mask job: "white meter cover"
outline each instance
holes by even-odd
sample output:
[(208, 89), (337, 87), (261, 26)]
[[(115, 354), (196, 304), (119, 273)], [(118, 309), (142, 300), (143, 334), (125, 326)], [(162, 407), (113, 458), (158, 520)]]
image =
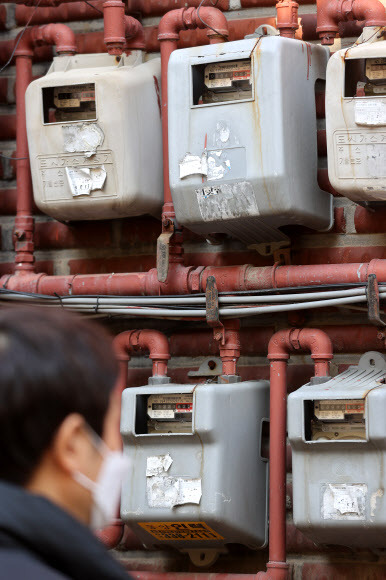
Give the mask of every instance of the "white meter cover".
[(352, 48), (336, 52), (330, 59), (327, 70), (326, 91), (326, 121), (328, 156), (328, 169), (330, 182), (336, 191), (357, 202), (365, 201), (374, 203), (386, 201), (386, 40), (377, 42), (360, 44)]
[(169, 546), (191, 553), (199, 549), (207, 553), (222, 550), (226, 543), (240, 543), (255, 549), (265, 547), (267, 540), (268, 461), (261, 455), (262, 437), (269, 418), (269, 383), (265, 381), (244, 381), (229, 384), (206, 383), (195, 385), (167, 384), (125, 389), (122, 399), (121, 431), (125, 453), (131, 461), (123, 486), (121, 506), (121, 519), (129, 525), (147, 547)]
[(315, 90), (318, 83), (324, 83), (328, 52), (322, 47), (276, 36), (269, 36), (216, 45), (203, 46), (174, 51), (170, 57), (168, 73), (169, 127), (169, 177), (178, 222), (199, 234), (226, 233), (249, 244), (285, 240), (287, 236), (278, 228), (292, 224), (302, 224), (314, 229), (323, 230), (329, 228), (332, 218), (330, 194), (320, 190), (317, 183), (317, 146)]
[(288, 396), (288, 434), (292, 449), (293, 501), (293, 516), (295, 525), (317, 544), (333, 544), (364, 548), (384, 548), (386, 528), (386, 478), (384, 468), (386, 457), (386, 424), (384, 418), (386, 411), (386, 359), (381, 353), (369, 352), (361, 357), (358, 366), (351, 366), (343, 373), (323, 383), (311, 382)]
[(162, 140), (159, 101), (160, 59), (154, 59), (143, 64), (140, 52), (134, 50), (131, 55), (118, 58), (105, 54), (80, 55), (69, 57), (56, 57), (47, 75), (31, 83), (26, 94), (27, 131), (35, 202), (42, 211), (59, 220), (82, 220), (115, 218), (140, 215), (147, 213), (158, 214), (162, 204)]

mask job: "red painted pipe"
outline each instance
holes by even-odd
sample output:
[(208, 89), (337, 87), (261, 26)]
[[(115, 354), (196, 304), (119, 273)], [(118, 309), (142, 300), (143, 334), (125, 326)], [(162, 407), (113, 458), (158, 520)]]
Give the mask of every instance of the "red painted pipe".
[(267, 565), (267, 572), (261, 572), (257, 575), (257, 579), (284, 580), (288, 579), (288, 565), (286, 561), (286, 421), (287, 407), (286, 403), (287, 393), (287, 362), (289, 358), (289, 353), (295, 351), (310, 351), (315, 365), (315, 376), (328, 376), (329, 363), (333, 356), (331, 342), (328, 336), (320, 330), (314, 329), (290, 329), (280, 331), (273, 335), (268, 346), (268, 358), (270, 362), (270, 467), (269, 516), (270, 527), (269, 532), (269, 561)]
[(329, 0), (317, 0), (317, 32), (323, 45), (332, 45), (335, 37), (339, 30), (339, 23), (343, 21), (355, 20), (358, 21), (364, 21), (364, 26), (373, 27), (378, 27), (386, 26), (386, 14), (385, 7), (380, 0), (338, 0), (336, 3)]
[(169, 572), (165, 573), (138, 572), (130, 570), (130, 574), (133, 579), (140, 580), (168, 580), (171, 578), (178, 580), (256, 580), (256, 574), (238, 574), (216, 573), (173, 573)]
[(299, 5), (296, 1), (292, 0), (279, 0), (276, 5), (277, 17), (277, 25), (276, 25), (280, 32), (280, 36), (288, 38), (295, 38), (295, 31), (299, 28), (298, 17), (298, 11)]
[(43, 273), (20, 277), (16, 276), (3, 276), (0, 280), (0, 284), (8, 289), (26, 292), (36, 292), (48, 295), (80, 295), (89, 294), (130, 296), (147, 295), (184, 294), (205, 291), (207, 276), (215, 276), (219, 292), (227, 292), (303, 286), (315, 286), (329, 284), (366, 283), (370, 274), (375, 274), (380, 283), (386, 283), (386, 260), (375, 259), (370, 262), (364, 263), (301, 265), (256, 267), (250, 265), (234, 266), (186, 267), (180, 264), (173, 264), (167, 282), (161, 284), (157, 278), (157, 269), (146, 272), (88, 275), (48, 276)]
[(16, 213), (14, 234), (16, 255), (15, 260), (16, 275), (29, 275), (34, 269), (34, 247), (33, 232), (34, 228), (33, 211), (33, 198), (29, 159), (26, 124), (25, 105), (25, 92), (32, 79), (32, 60), (34, 47), (46, 44), (55, 45), (59, 55), (64, 54), (72, 54), (76, 50), (74, 34), (70, 28), (63, 24), (50, 24), (40, 27), (33, 27), (26, 30), (22, 37), (18, 36), (16, 40), (18, 44), (15, 52), (16, 62), (16, 81), (15, 85), (16, 99), (16, 164), (17, 192)]
[(16, 5), (15, 16), (16, 22), (18, 26), (25, 26), (31, 17), (30, 25), (39, 24), (44, 24), (54, 22), (62, 22), (81, 21), (102, 18), (102, 14), (98, 11), (102, 12), (103, 6), (103, 0), (93, 0), (92, 5), (77, 1), (72, 3), (65, 4), (55, 7), (43, 7), (33, 8), (28, 6), (20, 5)]
[(122, 54), (125, 42), (125, 31), (124, 14), (125, 8), (124, 3), (120, 0), (106, 0), (103, 5), (104, 25), (104, 40), (109, 54), (114, 55), (120, 55)]
[[(169, 173), (168, 128), (168, 64), (171, 53), (177, 48), (177, 43), (180, 31), (191, 29), (203, 29), (208, 28), (209, 43), (215, 43), (221, 41), (224, 37), (228, 38), (228, 26), (226, 18), (218, 8), (202, 6), (199, 19), (196, 8), (182, 8), (170, 11), (161, 18), (158, 28), (158, 38), (160, 42), (161, 60), (161, 75), (162, 97), (161, 115), (162, 121), (163, 164), (164, 205), (162, 215), (162, 233), (174, 232), (175, 215), (170, 188)], [(182, 249), (178, 239), (173, 235), (173, 249), (175, 261), (180, 261)], [(171, 277), (169, 268), (166, 272), (166, 281)], [(161, 245), (157, 244), (157, 259), (160, 249)]]
[(219, 341), (220, 356), (222, 361), (222, 375), (228, 375), (233, 376), (237, 375), (237, 363), (240, 356), (240, 320), (227, 320), (223, 322), (223, 330), (221, 333), (221, 328), (214, 328), (214, 338)]
[(128, 331), (118, 334), (114, 339), (113, 344), (116, 356), (120, 363), (120, 376), (118, 381), (121, 392), (127, 387), (128, 367), (128, 363), (134, 350), (149, 350), (149, 357), (153, 362), (152, 376), (167, 376), (167, 362), (170, 358), (168, 338), (162, 332), (155, 330), (136, 330)]
[(125, 49), (138, 50), (145, 50), (146, 46), (145, 41), (144, 29), (141, 23), (136, 19), (130, 16), (124, 16), (125, 31), (125, 35), (126, 41)]

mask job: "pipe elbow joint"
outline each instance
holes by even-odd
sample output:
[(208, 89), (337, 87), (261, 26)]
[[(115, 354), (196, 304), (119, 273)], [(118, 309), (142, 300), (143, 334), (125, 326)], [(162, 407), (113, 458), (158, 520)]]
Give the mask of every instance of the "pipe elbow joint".
[(179, 32), (186, 29), (184, 21), (184, 14), (188, 8), (181, 8), (167, 12), (161, 19), (159, 23), (158, 30), (158, 40), (162, 41), (167, 40), (173, 40), (175, 41), (179, 39)]
[(67, 25), (60, 23), (52, 23), (35, 28), (34, 42), (36, 46), (47, 44), (56, 46), (56, 50), (58, 54), (75, 54), (77, 51), (75, 36), (74, 32)]
[(132, 330), (130, 331), (126, 331), (119, 334), (114, 337), (113, 342), (113, 348), (117, 359), (121, 361), (130, 361), (132, 348), (131, 341), (132, 335), (136, 332)]
[(169, 351), (169, 343), (167, 337), (162, 332), (154, 330), (147, 329), (139, 331), (134, 339), (136, 347), (142, 349), (149, 351), (149, 358), (152, 360), (168, 361), (171, 357)]
[(323, 331), (318, 329), (311, 329), (307, 328), (301, 330), (298, 335), (297, 339), (302, 350), (309, 350), (311, 353), (311, 358), (316, 361), (319, 360), (330, 361), (333, 357), (333, 349), (331, 340), (327, 334)]
[(275, 360), (282, 360), (287, 361), (290, 357), (289, 353), (291, 350), (290, 336), (291, 330), (282, 330), (275, 333), (271, 338), (268, 345), (268, 358), (270, 361)]
[(203, 29), (208, 28), (207, 34), (209, 38), (216, 37), (224, 37), (228, 38), (229, 34), (228, 22), (223, 12), (212, 6), (202, 6), (199, 10), (195, 8), (193, 9), (194, 13), (193, 15), (196, 27)]
[(342, 17), (340, 16), (342, 0), (336, 3), (333, 3), (328, 0), (317, 0), (317, 26), (316, 31), (323, 45), (332, 45), (335, 37), (339, 30), (338, 24)]
[(130, 49), (145, 50), (145, 39), (144, 30), (142, 24), (136, 19), (130, 16), (125, 16), (124, 20), (125, 24), (126, 49)]
[(366, 27), (386, 26), (386, 6), (379, 0), (351, 0), (351, 11), (354, 19), (358, 21), (364, 20)]

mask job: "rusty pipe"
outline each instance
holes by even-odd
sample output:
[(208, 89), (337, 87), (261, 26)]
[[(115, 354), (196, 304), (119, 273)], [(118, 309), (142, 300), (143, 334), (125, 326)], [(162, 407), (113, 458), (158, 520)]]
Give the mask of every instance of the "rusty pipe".
[(33, 27), (26, 30), (16, 38), (15, 43), (17, 47), (15, 51), (16, 65), (16, 81), (15, 85), (16, 101), (16, 180), (17, 197), (14, 236), (14, 242), (16, 254), (15, 259), (15, 270), (18, 275), (27, 275), (34, 270), (34, 238), (33, 197), (27, 137), (25, 106), (25, 94), (28, 86), (32, 79), (32, 62), (34, 47), (46, 44), (55, 45), (59, 55), (72, 54), (76, 52), (75, 35), (69, 27), (63, 24), (50, 24), (42, 26)]
[(299, 28), (298, 17), (298, 11), (299, 5), (296, 1), (292, 0), (279, 0), (276, 5), (277, 19), (277, 27), (280, 32), (280, 36), (294, 39), (296, 30)]
[(135, 350), (149, 350), (149, 357), (153, 363), (152, 376), (166, 376), (167, 372), (167, 362), (170, 358), (168, 338), (162, 332), (155, 330), (146, 330), (136, 330), (126, 331), (117, 335), (114, 339), (113, 344), (114, 348), (120, 367), (120, 372), (118, 381), (121, 392), (127, 387), (128, 365), (131, 357), (131, 353)]
[(336, 3), (329, 0), (317, 0), (317, 32), (323, 45), (332, 45), (335, 37), (339, 30), (338, 23), (353, 20), (360, 21), (364, 21), (364, 26), (381, 27), (386, 26), (386, 11), (385, 7), (380, 0), (338, 0)]
[[(168, 119), (168, 63), (172, 52), (176, 49), (180, 31), (189, 29), (202, 28), (208, 28), (208, 35), (210, 42), (217, 42), (228, 35), (228, 27), (226, 18), (221, 11), (213, 7), (202, 7), (199, 12), (196, 8), (183, 8), (170, 11), (161, 18), (158, 28), (158, 38), (160, 42), (161, 62), (161, 80), (162, 94), (161, 111), (162, 129), (164, 204), (162, 214), (162, 233), (157, 244), (157, 263), (162, 263), (162, 253), (165, 246), (162, 239), (169, 238), (174, 260), (179, 262), (182, 252), (182, 245), (176, 237), (175, 233), (178, 228), (175, 218), (174, 208), (170, 189), (169, 172)], [(162, 282), (169, 280), (169, 264), (167, 264), (166, 270), (158, 273)]]
[(288, 576), (288, 565), (286, 561), (286, 420), (287, 407), (286, 403), (287, 395), (287, 362), (290, 356), (290, 352), (299, 351), (310, 351), (315, 365), (315, 376), (328, 376), (329, 363), (333, 356), (332, 343), (328, 336), (321, 330), (305, 328), (281, 330), (273, 335), (269, 342), (268, 349), (268, 358), (270, 362), (270, 480), (269, 503), (269, 559), (266, 572), (260, 572), (257, 576), (258, 580), (286, 580)]
[(136, 19), (130, 16), (124, 16), (125, 36), (126, 40), (125, 49), (138, 50), (145, 50), (146, 46), (145, 43), (145, 39), (144, 30), (142, 24)]
[(218, 292), (248, 291), (277, 288), (294, 288), (300, 286), (315, 286), (327, 284), (339, 284), (366, 283), (370, 274), (375, 274), (379, 283), (386, 283), (386, 259), (374, 259), (369, 262), (359, 263), (300, 265), (254, 267), (247, 264), (235, 266), (210, 266), (186, 267), (179, 263), (171, 263), (170, 274), (166, 282), (159, 282), (155, 268), (145, 272), (52, 276), (42, 273), (20, 277), (6, 275), (1, 277), (0, 286), (11, 290), (49, 295), (87, 295), (87, 294), (128, 296), (178, 294), (186, 294), (205, 291), (207, 278), (211, 276), (215, 276)]
[(222, 375), (234, 376), (237, 375), (237, 363), (240, 356), (240, 320), (234, 319), (236, 320), (225, 320), (223, 323), (223, 328), (219, 327), (214, 328), (214, 337), (219, 343), (220, 356), (222, 363)]
[(125, 4), (120, 0), (106, 0), (103, 5), (104, 27), (104, 40), (108, 53), (112, 55), (121, 55), (123, 51), (125, 43), (125, 22), (124, 18), (125, 14)]

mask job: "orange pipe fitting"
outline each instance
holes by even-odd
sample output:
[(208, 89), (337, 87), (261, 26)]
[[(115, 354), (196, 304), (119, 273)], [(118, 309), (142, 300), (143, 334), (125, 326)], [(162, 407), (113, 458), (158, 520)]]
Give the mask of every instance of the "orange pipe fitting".
[(104, 27), (104, 40), (108, 53), (112, 55), (121, 55), (123, 51), (125, 43), (125, 22), (124, 18), (125, 14), (125, 4), (120, 0), (106, 0), (103, 5)]
[(380, 0), (339, 0), (335, 2), (328, 0), (317, 0), (317, 26), (316, 30), (323, 45), (332, 45), (335, 37), (339, 30), (338, 23), (351, 20), (364, 21), (364, 27), (381, 27), (386, 26), (386, 9)]
[(233, 320), (227, 320), (223, 322), (223, 332), (219, 333), (219, 328), (214, 328), (214, 338), (220, 342), (219, 346), (221, 361), (222, 359), (222, 375), (237, 375), (237, 363), (240, 356), (240, 321), (235, 319)]
[(116, 356), (120, 364), (120, 375), (118, 381), (121, 391), (126, 388), (128, 371), (127, 365), (130, 360), (132, 351), (141, 349), (149, 351), (149, 357), (153, 362), (152, 376), (166, 376), (167, 372), (167, 362), (170, 358), (168, 338), (162, 332), (155, 330), (132, 330), (118, 334), (114, 339), (113, 344)]
[(298, 11), (299, 5), (296, 1), (292, 0), (281, 0), (276, 4), (277, 18), (277, 27), (280, 32), (280, 36), (288, 38), (295, 38), (295, 31), (299, 28), (298, 17)]
[(273, 335), (269, 342), (268, 349), (268, 358), (270, 362), (270, 477), (269, 504), (269, 561), (267, 565), (267, 571), (258, 573), (257, 580), (288, 580), (288, 565), (286, 561), (286, 453), (287, 377), (287, 362), (292, 351), (303, 350), (310, 351), (315, 364), (315, 376), (328, 376), (329, 362), (333, 358), (332, 343), (327, 334), (320, 330), (308, 329), (296, 329), (282, 330)]
[(146, 47), (145, 42), (144, 30), (142, 24), (136, 19), (130, 16), (125, 16), (124, 19), (125, 31), (125, 35), (126, 41), (125, 50), (129, 49), (134, 50), (145, 50)]

